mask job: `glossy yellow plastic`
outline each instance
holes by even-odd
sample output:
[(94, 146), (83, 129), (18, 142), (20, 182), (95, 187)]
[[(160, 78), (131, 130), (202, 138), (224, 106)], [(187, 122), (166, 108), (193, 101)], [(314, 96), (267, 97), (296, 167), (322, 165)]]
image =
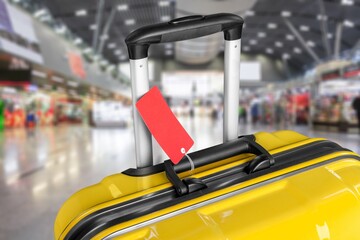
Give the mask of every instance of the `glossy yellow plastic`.
[[(121, 236), (115, 239), (178, 239), (360, 239), (360, 228), (354, 227), (354, 221), (360, 218), (360, 204), (359, 200), (360, 180), (360, 164), (358, 160), (344, 159), (319, 167), (255, 188), (250, 191), (232, 197), (173, 217), (136, 230)], [(84, 189), (73, 195), (63, 206), (60, 210), (55, 223), (55, 239), (61, 239), (83, 218), (95, 211), (139, 196), (166, 188), (170, 186), (164, 174), (160, 173), (145, 177), (130, 177), (122, 174), (118, 174), (105, 178), (101, 183)], [(101, 239), (119, 230), (163, 215), (230, 192), (282, 175), (292, 171), (342, 155), (349, 155), (349, 152), (339, 152), (260, 177), (177, 205), (112, 227), (98, 234), (94, 239)], [(280, 131), (272, 134), (266, 133), (256, 133), (256, 140), (273, 154), (318, 140), (308, 138), (292, 131)], [(247, 161), (251, 158), (233, 158), (222, 162), (221, 166), (213, 165), (211, 169), (198, 169), (193, 177), (199, 177), (238, 165), (242, 161)]]

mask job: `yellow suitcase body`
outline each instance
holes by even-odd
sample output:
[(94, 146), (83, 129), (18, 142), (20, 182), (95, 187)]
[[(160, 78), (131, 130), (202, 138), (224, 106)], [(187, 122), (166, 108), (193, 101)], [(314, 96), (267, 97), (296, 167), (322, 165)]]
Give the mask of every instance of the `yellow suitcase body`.
[[(76, 193), (65, 202), (57, 216), (54, 230), (56, 239), (220, 239), (322, 239), (343, 240), (360, 239), (360, 167), (359, 156), (343, 148), (279, 170), (270, 171), (253, 178), (195, 198), (133, 218), (101, 228), (85, 237), (78, 235), (71, 235), (80, 223), (84, 226), (87, 219), (101, 210), (106, 218), (106, 213), (116, 206), (141, 197), (145, 198), (172, 187), (164, 172), (156, 173), (141, 177), (128, 176), (122, 173), (107, 177), (98, 184), (86, 188)], [(323, 139), (307, 137), (292, 131), (279, 131), (271, 134), (262, 132), (255, 134), (256, 141), (273, 155), (292, 150), (323, 141)], [(200, 178), (231, 169), (240, 164), (245, 164), (253, 159), (252, 155), (242, 154), (196, 169), (192, 177)], [(92, 231), (93, 222), (81, 231)], [(181, 178), (185, 177), (189, 172), (180, 173)]]

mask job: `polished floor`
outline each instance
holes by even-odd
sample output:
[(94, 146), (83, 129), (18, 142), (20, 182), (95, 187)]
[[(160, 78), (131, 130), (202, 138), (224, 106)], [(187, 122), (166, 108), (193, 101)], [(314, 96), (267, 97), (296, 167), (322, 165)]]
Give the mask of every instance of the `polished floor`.
[[(62, 203), (73, 193), (79, 189), (98, 182), (105, 176), (119, 172), (130, 167), (135, 167), (133, 129), (129, 128), (117, 129), (93, 129), (86, 126), (71, 126), (45, 127), (29, 130), (21, 129), (5, 130), (0, 133), (0, 239), (32, 240), (53, 239), (53, 223), (57, 212)], [(220, 121), (213, 121), (207, 118), (197, 118), (193, 119), (183, 118), (181, 122), (195, 140), (195, 144), (192, 150), (196, 150), (220, 143), (222, 138), (222, 129)], [(356, 152), (360, 152), (360, 136), (356, 134), (346, 134), (323, 132), (316, 132), (309, 130), (306, 126), (289, 128), (310, 136), (326, 137)], [(241, 135), (260, 131), (274, 131), (273, 126), (257, 126), (245, 125), (240, 127)], [(156, 146), (154, 156), (157, 163), (166, 157)]]

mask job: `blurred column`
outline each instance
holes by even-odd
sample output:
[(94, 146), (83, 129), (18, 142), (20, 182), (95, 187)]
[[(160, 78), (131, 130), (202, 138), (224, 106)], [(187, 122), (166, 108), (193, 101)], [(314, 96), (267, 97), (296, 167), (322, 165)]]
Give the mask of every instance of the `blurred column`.
[(97, 45), (100, 29), (101, 25), (101, 21), (104, 7), (104, 0), (98, 0), (97, 10), (96, 15), (96, 21), (95, 23), (96, 27), (94, 31), (93, 38), (93, 42), (92, 47), (93, 45), (93, 51), (96, 52)]
[(321, 28), (322, 36), (324, 47), (326, 51), (328, 57), (332, 56), (331, 55), (331, 52), (329, 40), (327, 36), (328, 36), (328, 29), (327, 20), (327, 16), (325, 11), (324, 0), (318, 0), (320, 11), (321, 21)]
[(285, 23), (289, 29), (295, 36), (302, 45), (304, 48), (315, 61), (315, 62), (320, 63), (320, 59), (316, 53), (306, 44), (306, 42), (302, 36), (296, 29), (290, 21), (284, 18), (285, 19), (283, 19)]
[(336, 32), (334, 48), (334, 55), (335, 59), (339, 59), (340, 55), (341, 46), (341, 42), (342, 34), (343, 24), (342, 22), (338, 22), (336, 28)]

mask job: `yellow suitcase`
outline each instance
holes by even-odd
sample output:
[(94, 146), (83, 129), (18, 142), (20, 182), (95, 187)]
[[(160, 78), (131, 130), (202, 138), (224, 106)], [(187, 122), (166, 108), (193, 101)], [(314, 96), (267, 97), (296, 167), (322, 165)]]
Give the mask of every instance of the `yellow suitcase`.
[(54, 238), (70, 240), (79, 239), (245, 239), (249, 240), (278, 239), (320, 239), (345, 240), (360, 239), (360, 156), (328, 140), (319, 138), (310, 138), (292, 131), (280, 131), (272, 133), (261, 132), (246, 136), (237, 137), (237, 109), (240, 51), (240, 43), (242, 19), (232, 14), (217, 14), (206, 16), (194, 16), (173, 20), (168, 23), (142, 28), (131, 34), (127, 39), (131, 66), (133, 99), (137, 99), (148, 90), (147, 73), (147, 52), (149, 44), (181, 40), (202, 36), (224, 30), (225, 46), (224, 143), (189, 154), (193, 162), (185, 159), (175, 166), (168, 160), (152, 166), (151, 137), (136, 111), (134, 111), (137, 168), (107, 177), (97, 184), (81, 190), (73, 195), (64, 203), (57, 216), (54, 228)]

